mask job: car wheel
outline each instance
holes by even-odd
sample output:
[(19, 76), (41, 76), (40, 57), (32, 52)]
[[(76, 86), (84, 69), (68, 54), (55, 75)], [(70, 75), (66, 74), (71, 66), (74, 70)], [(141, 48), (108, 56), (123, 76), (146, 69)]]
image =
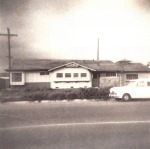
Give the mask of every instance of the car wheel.
[(126, 94), (123, 95), (122, 100), (125, 101), (130, 101), (131, 100), (131, 96), (130, 95), (126, 93)]
[(115, 98), (116, 101), (121, 101), (123, 99), (119, 98)]

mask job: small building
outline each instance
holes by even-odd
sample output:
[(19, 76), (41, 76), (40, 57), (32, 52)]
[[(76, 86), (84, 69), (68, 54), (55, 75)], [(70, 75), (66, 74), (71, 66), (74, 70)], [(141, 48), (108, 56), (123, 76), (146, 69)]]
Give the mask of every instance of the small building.
[(0, 90), (5, 89), (9, 87), (10, 80), (9, 79), (9, 73), (0, 73)]
[(150, 69), (140, 63), (131, 63), (130, 61), (126, 62), (120, 61), (116, 63), (113, 62), (108, 60), (106, 61), (83, 60), (45, 60), (37, 59), (33, 60), (30, 59), (26, 60), (13, 60), (11, 68), (11, 70), (6, 70), (10, 72), (10, 85), (13, 87), (18, 86), (22, 87), (27, 86), (31, 87), (52, 88), (54, 89), (59, 88), (83, 88), (94, 87), (115, 86), (119, 86), (124, 85), (126, 84), (128, 80), (137, 79), (143, 77), (150, 77)]
[(121, 67), (123, 71), (121, 73), (122, 82), (121, 83), (122, 85), (126, 85), (128, 82), (132, 80), (141, 79), (146, 78), (144, 79), (150, 78), (150, 68), (147, 67), (149, 66), (146, 66), (141, 63), (135, 63), (128, 60), (120, 60), (122, 61), (118, 61), (116, 64), (120, 67)]

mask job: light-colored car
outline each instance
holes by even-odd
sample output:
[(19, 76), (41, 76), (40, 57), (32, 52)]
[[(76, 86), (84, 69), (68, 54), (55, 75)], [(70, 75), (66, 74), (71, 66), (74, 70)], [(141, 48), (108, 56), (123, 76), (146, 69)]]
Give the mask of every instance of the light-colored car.
[(140, 80), (129, 81), (129, 83), (125, 86), (117, 87), (113, 87), (110, 89), (110, 93), (109, 96), (116, 99), (116, 100), (129, 101), (132, 99), (142, 99), (149, 98), (150, 100), (150, 79), (138, 79)]

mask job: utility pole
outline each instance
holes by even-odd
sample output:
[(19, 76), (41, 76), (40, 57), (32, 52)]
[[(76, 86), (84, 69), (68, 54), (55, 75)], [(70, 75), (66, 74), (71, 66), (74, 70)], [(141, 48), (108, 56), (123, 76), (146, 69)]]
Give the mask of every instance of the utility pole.
[(10, 31), (10, 30), (11, 29), (7, 28), (7, 34), (0, 33), (0, 36), (6, 36), (8, 39), (8, 58), (9, 70), (11, 70), (11, 57), (12, 59), (11, 54), (11, 48), (10, 37), (17, 36), (19, 35), (15, 34), (11, 34)]
[(99, 61), (99, 39), (98, 37), (97, 49), (97, 61)]

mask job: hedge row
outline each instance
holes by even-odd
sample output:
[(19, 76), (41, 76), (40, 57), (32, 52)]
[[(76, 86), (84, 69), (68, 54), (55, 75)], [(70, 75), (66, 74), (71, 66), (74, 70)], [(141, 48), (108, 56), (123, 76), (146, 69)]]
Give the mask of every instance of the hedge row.
[(68, 89), (56, 90), (51, 90), (47, 89), (43, 90), (39, 89), (35, 90), (36, 89), (27, 89), (22, 92), (22, 94), (21, 98), (26, 100), (29, 101), (33, 101), (50, 100), (61, 100), (68, 99), (66, 100), (81, 99), (91, 99), (104, 100), (108, 100), (109, 98), (109, 91), (110, 87), (106, 87), (108, 88), (88, 88), (72, 89), (66, 90)]

